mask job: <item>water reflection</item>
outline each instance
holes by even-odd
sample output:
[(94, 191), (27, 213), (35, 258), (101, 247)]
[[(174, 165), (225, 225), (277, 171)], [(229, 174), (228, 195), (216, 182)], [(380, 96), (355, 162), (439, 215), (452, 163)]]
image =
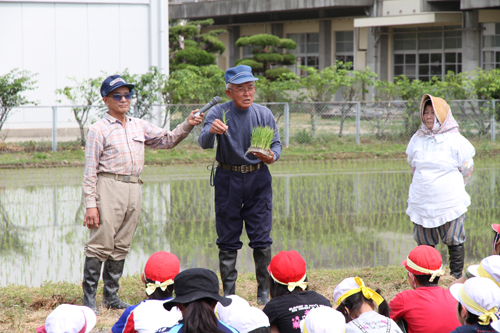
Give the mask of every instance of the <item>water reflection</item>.
[[(273, 208), (275, 218), (272, 236), (274, 240), (273, 251), (295, 249), (304, 256), (310, 268), (364, 267), (399, 263), (415, 245), (412, 235), (412, 226), (405, 213), (407, 196), (411, 175), (403, 161), (306, 162), (278, 163), (272, 166), (274, 195)], [(81, 280), (83, 260), (83, 246), (88, 236), (88, 230), (82, 227), (84, 208), (81, 189), (82, 168), (3, 170), (0, 176), (0, 285), (17, 284), (36, 286), (47, 280), (77, 282)], [(146, 167), (144, 174), (143, 213), (125, 267), (125, 274), (139, 273), (151, 253), (161, 250), (171, 251), (180, 258), (182, 267), (207, 267), (217, 271), (218, 267), (213, 199), (214, 191), (210, 186), (205, 166), (182, 166), (178, 167)], [(495, 200), (498, 191), (496, 169), (484, 162), (482, 166), (477, 168), (467, 187), (473, 201), (466, 220), (467, 244), (467, 261), (479, 260), (488, 254), (491, 235), (488, 225), (498, 220), (499, 216)], [(245, 245), (238, 256), (238, 270), (251, 271), (254, 267), (251, 250), (246, 246), (248, 239), (243, 235)], [(446, 247), (440, 252), (446, 257)]]

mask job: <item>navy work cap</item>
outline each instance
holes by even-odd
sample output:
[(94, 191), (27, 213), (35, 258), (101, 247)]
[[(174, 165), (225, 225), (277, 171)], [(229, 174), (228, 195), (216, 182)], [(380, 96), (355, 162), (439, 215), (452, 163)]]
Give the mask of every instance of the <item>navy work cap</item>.
[(101, 91), (101, 96), (103, 97), (107, 96), (110, 92), (122, 86), (127, 86), (131, 92), (132, 92), (135, 86), (136, 85), (130, 84), (129, 84), (119, 75), (111, 75), (104, 80), (101, 86), (100, 93)]
[(252, 81), (256, 81), (260, 79), (254, 77), (252, 73), (252, 70), (250, 66), (242, 65), (240, 65), (235, 67), (227, 69), (224, 76), (226, 84), (228, 83), (235, 84), (239, 84)]

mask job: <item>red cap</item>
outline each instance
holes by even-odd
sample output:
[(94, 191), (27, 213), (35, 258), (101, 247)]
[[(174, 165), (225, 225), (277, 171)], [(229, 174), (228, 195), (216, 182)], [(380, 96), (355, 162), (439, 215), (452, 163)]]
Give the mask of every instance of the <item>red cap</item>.
[[(418, 246), (410, 252), (407, 258), (411, 260), (414, 264), (422, 268), (433, 271), (439, 270), (442, 266), (442, 258), (439, 252), (434, 248), (430, 246), (424, 245)], [(408, 271), (416, 275), (432, 275), (430, 274), (421, 272), (412, 268), (407, 265), (407, 260), (400, 262)]]
[(495, 232), (499, 233), (500, 235), (500, 224), (491, 224), (491, 226)]
[(293, 251), (281, 251), (276, 255), (272, 259), (268, 268), (269, 273), (274, 277), (274, 279), (282, 283), (298, 282), (305, 276), (306, 272), (306, 264), (304, 260), (298, 252), (291, 250)]
[(174, 254), (164, 251), (159, 251), (150, 256), (145, 266), (144, 271), (145, 277), (153, 281), (164, 282), (170, 279), (173, 280), (176, 275), (180, 272), (180, 263), (178, 258)]

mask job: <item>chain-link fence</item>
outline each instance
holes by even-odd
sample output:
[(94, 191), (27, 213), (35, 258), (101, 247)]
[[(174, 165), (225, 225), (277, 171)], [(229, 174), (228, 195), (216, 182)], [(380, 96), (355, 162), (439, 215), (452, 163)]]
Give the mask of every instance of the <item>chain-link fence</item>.
[[(358, 143), (381, 141), (406, 142), (421, 126), (419, 114), (419, 102), (392, 101), (390, 102), (342, 102), (320, 103), (261, 103), (271, 110), (275, 118), (284, 145), (320, 143), (327, 144), (335, 140), (351, 141)], [(57, 150), (57, 142), (73, 141), (80, 140), (82, 132), (86, 133), (87, 128), (107, 111), (103, 106), (89, 107), (87, 114), (82, 114), (82, 109), (66, 106), (37, 107), (21, 107), (13, 109), (8, 120), (0, 132), (0, 140), (9, 141), (52, 141), (53, 150)], [(500, 101), (465, 100), (448, 102), (463, 135), (472, 139), (496, 139), (496, 121), (500, 116)], [(171, 130), (184, 121), (193, 109), (199, 109), (203, 105), (193, 105), (178, 104), (174, 105), (154, 105), (144, 107), (140, 110), (132, 105), (130, 115), (138, 115), (158, 126)], [(197, 126), (183, 142), (196, 143), (202, 126)], [(80, 119), (76, 121), (75, 108)]]

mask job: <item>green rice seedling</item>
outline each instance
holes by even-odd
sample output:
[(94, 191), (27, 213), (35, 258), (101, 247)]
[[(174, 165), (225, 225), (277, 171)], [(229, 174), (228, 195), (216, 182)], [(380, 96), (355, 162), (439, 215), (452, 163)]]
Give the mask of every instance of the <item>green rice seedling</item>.
[[(227, 112), (228, 114), (229, 110), (224, 111), (223, 109), (222, 114), (222, 118), (221, 120), (227, 127), (227, 123), (229, 119), (227, 117)], [(227, 130), (222, 134), (228, 135)]]
[(275, 130), (270, 128), (269, 126), (261, 126), (253, 128), (252, 133), (251, 140), (251, 144), (246, 153), (247, 154), (250, 152), (257, 152), (269, 156), (269, 151), (273, 138), (274, 138)]

